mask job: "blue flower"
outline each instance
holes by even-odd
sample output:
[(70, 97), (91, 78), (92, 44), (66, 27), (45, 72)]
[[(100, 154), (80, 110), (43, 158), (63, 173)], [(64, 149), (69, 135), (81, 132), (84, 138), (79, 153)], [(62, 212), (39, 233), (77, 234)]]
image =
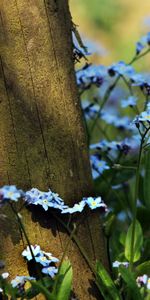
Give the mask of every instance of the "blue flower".
[(18, 190), (15, 185), (9, 185), (11, 186), (6, 185), (1, 188), (0, 189), (0, 194), (1, 194), (3, 199), (5, 200), (9, 200), (18, 201), (18, 199), (24, 195), (24, 194), (22, 190)]
[(130, 65), (129, 65), (122, 61), (120, 61), (118, 62), (113, 64), (108, 68), (108, 72), (110, 76), (113, 76), (117, 74), (126, 76), (130, 76), (134, 74), (135, 72), (134, 68)]
[(141, 40), (137, 42), (136, 47), (136, 51), (137, 55), (145, 48), (150, 45), (150, 32), (147, 33), (147, 34), (140, 39)]
[(145, 121), (150, 122), (150, 109), (149, 111), (145, 111), (140, 114), (139, 117), (139, 121)]
[(134, 124), (139, 124), (141, 122), (146, 122), (150, 123), (150, 110), (146, 110), (148, 111), (144, 111), (139, 115), (137, 115), (133, 121)]
[(54, 203), (52, 201), (52, 196), (47, 194), (48, 193), (43, 193), (43, 195), (39, 196), (38, 200), (36, 201), (36, 205), (37, 204), (41, 205), (44, 209), (46, 211), (47, 211), (49, 207), (54, 207)]
[(82, 201), (77, 204), (75, 204), (71, 209), (70, 207), (63, 209), (61, 213), (63, 214), (67, 213), (71, 214), (77, 212), (82, 212), (84, 208), (86, 203), (84, 203), (86, 202), (82, 200)]
[(36, 262), (37, 262), (44, 266), (48, 266), (50, 262), (46, 257), (47, 256), (41, 255), (36, 257), (35, 258)]
[(53, 278), (56, 274), (57, 274), (58, 270), (56, 267), (50, 266), (48, 267), (46, 267), (42, 269), (42, 271), (44, 274), (48, 274), (49, 276)]
[(85, 90), (89, 88), (90, 88), (90, 86), (94, 84), (94, 85), (98, 86), (98, 87), (102, 85), (105, 80), (107, 76), (107, 68), (101, 65), (99, 66), (89, 65), (84, 66), (81, 70), (77, 70), (76, 75), (77, 79), (77, 83), (79, 87), (81, 90)]
[(132, 85), (135, 86), (140, 86), (144, 84), (145, 83), (145, 79), (143, 75), (138, 73), (136, 73), (130, 76), (130, 80), (132, 81)]
[(122, 262), (116, 261), (114, 262), (113, 263), (113, 267), (116, 268), (117, 268), (121, 265), (125, 266), (126, 267), (130, 266), (129, 265), (129, 263), (127, 262)]
[(60, 260), (56, 258), (54, 257), (53, 257), (51, 253), (47, 253), (43, 251), (41, 251), (40, 256), (35, 257), (36, 262), (38, 262), (42, 265), (44, 266), (48, 266), (49, 264), (53, 262), (54, 263), (60, 262), (58, 261)]
[(43, 254), (50, 260), (48, 261), (55, 262), (59, 262), (59, 259), (55, 257), (52, 256), (52, 253), (47, 252), (43, 251), (42, 250), (42, 254)]
[(32, 189), (26, 192), (25, 195), (25, 201), (26, 201), (30, 204), (36, 204), (37, 201), (39, 196), (42, 195), (43, 192), (40, 191), (36, 188), (32, 188)]
[(90, 149), (93, 150), (98, 149), (99, 150), (108, 151), (110, 146), (110, 142), (106, 140), (101, 140), (100, 142), (93, 144), (90, 145)]
[(141, 52), (145, 47), (144, 43), (143, 45), (140, 41), (136, 43), (136, 53), (137, 55), (141, 53)]
[(92, 174), (94, 179), (95, 179), (101, 175), (104, 171), (104, 170), (108, 170), (110, 168), (107, 164), (106, 161), (102, 160), (96, 155), (91, 155), (90, 157), (92, 168)]
[(24, 284), (28, 281), (35, 280), (35, 278), (34, 277), (26, 276), (16, 276), (16, 278), (11, 281), (12, 287), (15, 287), (13, 288), (20, 286), (24, 286)]
[(53, 202), (57, 203), (58, 205), (63, 206), (64, 205), (64, 201), (58, 196), (60, 195), (49, 190), (50, 193), (51, 191), (51, 194)]
[(149, 278), (147, 274), (144, 274), (144, 275), (137, 277), (136, 281), (138, 286), (140, 287), (145, 286), (146, 286), (147, 289), (150, 290), (150, 276)]
[(121, 104), (122, 108), (125, 108), (129, 106), (132, 107), (136, 105), (137, 101), (137, 97), (133, 96), (131, 96), (126, 99), (121, 100)]
[(45, 211), (47, 211), (49, 207), (62, 210), (65, 207), (64, 202), (59, 196), (57, 193), (55, 193), (50, 190), (48, 192), (44, 192), (37, 190), (39, 189), (33, 188), (31, 190), (26, 192), (25, 197), (25, 202), (26, 200), (29, 204), (40, 205), (44, 208)]
[[(29, 261), (33, 259), (29, 246), (27, 246), (27, 247), (22, 253), (23, 256)], [(41, 250), (39, 245), (34, 245), (36, 246), (31, 245), (31, 248), (34, 256), (36, 257), (36, 256), (41, 254)]]
[(90, 103), (87, 99), (85, 102), (85, 100), (81, 102), (81, 104), (85, 117), (87, 120), (95, 117), (99, 111), (100, 109), (99, 105), (91, 102)]
[(103, 208), (106, 212), (107, 208), (107, 207), (105, 203), (103, 202), (101, 197), (99, 196), (100, 197), (96, 197), (92, 198), (94, 197), (83, 198), (83, 199), (89, 207), (89, 208), (93, 210), (94, 209), (99, 208)]

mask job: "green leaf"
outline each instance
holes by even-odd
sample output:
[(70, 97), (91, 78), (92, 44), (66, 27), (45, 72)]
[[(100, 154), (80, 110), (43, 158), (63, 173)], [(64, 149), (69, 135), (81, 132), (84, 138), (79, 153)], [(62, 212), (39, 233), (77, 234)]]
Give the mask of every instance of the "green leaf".
[(130, 292), (130, 298), (128, 299), (138, 300), (142, 300), (142, 295), (141, 297), (140, 291), (137, 285), (136, 281), (134, 277), (134, 275), (129, 269), (122, 266), (119, 267), (119, 272), (121, 275), (123, 279), (127, 286), (127, 290), (129, 294)]
[(71, 291), (72, 281), (73, 274), (71, 265), (69, 261), (63, 261), (63, 262), (60, 267), (59, 271), (55, 279), (55, 283), (54, 288), (52, 294), (53, 299), (58, 300), (68, 300), (70, 296)]
[(145, 274), (147, 274), (150, 278), (150, 260), (148, 261), (147, 261), (141, 264), (136, 267), (136, 272), (137, 276), (139, 276)]
[[(135, 262), (139, 260), (141, 253), (141, 248), (143, 244), (143, 236), (142, 229), (140, 224), (136, 219), (135, 228), (135, 235), (134, 239), (133, 254), (133, 262)], [(129, 228), (127, 234), (125, 244), (125, 256), (128, 261), (130, 261), (131, 257), (131, 253), (132, 235), (133, 223), (132, 223)]]
[(119, 300), (121, 299), (118, 291), (111, 278), (108, 273), (100, 262), (97, 262), (96, 267), (96, 279), (97, 285), (99, 289), (105, 300)]
[(144, 202), (147, 208), (150, 209), (150, 150), (146, 152), (145, 155), (145, 173), (143, 185), (144, 189)]

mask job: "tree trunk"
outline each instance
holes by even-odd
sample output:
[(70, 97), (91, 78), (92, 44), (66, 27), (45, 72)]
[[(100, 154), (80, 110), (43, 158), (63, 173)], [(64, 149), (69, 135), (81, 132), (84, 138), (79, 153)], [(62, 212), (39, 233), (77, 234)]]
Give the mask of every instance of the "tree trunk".
[[(91, 195), (93, 191), (86, 140), (75, 79), (72, 56), (71, 23), (67, 0), (0, 0), (0, 140), (0, 185), (9, 184), (14, 184), (21, 188), (26, 190), (34, 186), (45, 191), (49, 188), (60, 194), (67, 204), (72, 205), (82, 199), (83, 196)], [(51, 252), (60, 259), (66, 242), (67, 235), (49, 213), (39, 212), (39, 210), (30, 211), (23, 209), (21, 213), (31, 244), (39, 244), (43, 250)], [(6, 269), (13, 276), (26, 274), (26, 266), (21, 255), (23, 246), (19, 231), (11, 212), (7, 209), (7, 218), (1, 220), (1, 254), (6, 263)], [(95, 212), (84, 220), (79, 229), (78, 235), (91, 260), (101, 259), (105, 265), (107, 264), (103, 237), (99, 217)], [(90, 290), (90, 280), (92, 276), (85, 262), (74, 243), (72, 243), (67, 254), (74, 268), (74, 287), (76, 295), (82, 300), (95, 299)]]

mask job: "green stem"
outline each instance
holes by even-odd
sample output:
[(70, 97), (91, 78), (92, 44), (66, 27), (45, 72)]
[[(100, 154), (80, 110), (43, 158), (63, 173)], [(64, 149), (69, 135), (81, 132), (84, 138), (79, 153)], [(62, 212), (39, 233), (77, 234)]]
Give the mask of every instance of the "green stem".
[(60, 261), (59, 268), (60, 268), (64, 259), (66, 254), (71, 241), (73, 239), (75, 232), (77, 228), (76, 227), (74, 223), (73, 225), (74, 227), (72, 231), (66, 244), (64, 249), (62, 257)]
[(134, 166), (127, 166), (118, 164), (114, 164), (112, 167), (114, 169), (118, 169), (116, 170), (122, 169), (126, 169), (135, 170), (138, 168)]

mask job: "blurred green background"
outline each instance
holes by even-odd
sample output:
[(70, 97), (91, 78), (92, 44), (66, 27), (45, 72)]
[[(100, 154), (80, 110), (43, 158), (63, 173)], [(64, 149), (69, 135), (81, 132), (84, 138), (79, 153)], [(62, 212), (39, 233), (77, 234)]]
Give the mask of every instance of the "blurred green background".
[[(73, 20), (75, 24), (79, 25), (79, 31), (83, 37), (83, 41), (84, 37), (99, 44), (99, 46), (107, 50), (106, 53), (102, 53), (102, 55), (95, 55), (91, 58), (94, 62), (104, 64), (111, 64), (113, 61), (124, 60), (128, 62), (135, 53), (135, 44), (138, 39), (144, 34), (148, 31), (150, 31), (150, 0), (145, 0), (141, 1), (137, 0), (70, 0), (70, 7)], [(138, 68), (148, 68), (148, 58), (145, 58), (143, 64), (143, 65)]]

